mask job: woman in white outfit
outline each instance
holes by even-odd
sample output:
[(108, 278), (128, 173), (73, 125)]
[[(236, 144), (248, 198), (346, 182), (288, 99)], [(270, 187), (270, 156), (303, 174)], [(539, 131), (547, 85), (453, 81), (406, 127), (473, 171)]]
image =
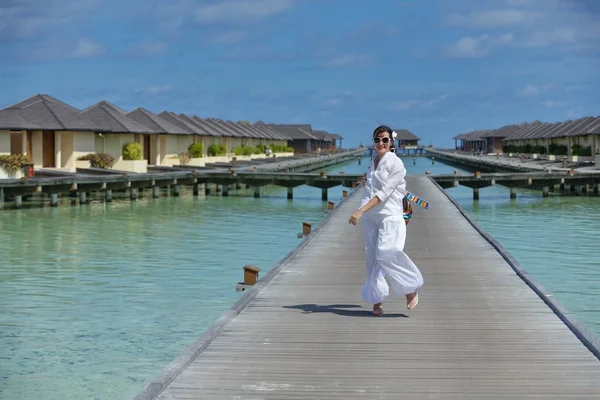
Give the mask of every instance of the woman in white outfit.
[(406, 296), (408, 309), (414, 308), (418, 302), (417, 289), (423, 285), (423, 277), (418, 268), (403, 251), (406, 238), (406, 224), (403, 217), (403, 201), (406, 185), (405, 179), (406, 171), (402, 160), (389, 150), (393, 145), (393, 132), (388, 126), (381, 126), (374, 130), (373, 137), (376, 155), (372, 160), (369, 167), (360, 208), (353, 213), (349, 222), (355, 226), (362, 217), (366, 254), (366, 268), (367, 278), (362, 290), (362, 297), (367, 302), (373, 304), (373, 315), (383, 315), (382, 302), (389, 294), (388, 280), (397, 296)]

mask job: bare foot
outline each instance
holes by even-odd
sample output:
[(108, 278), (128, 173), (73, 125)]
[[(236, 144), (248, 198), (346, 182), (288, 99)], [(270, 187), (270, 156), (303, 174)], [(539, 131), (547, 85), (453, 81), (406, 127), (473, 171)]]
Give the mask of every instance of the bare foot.
[(411, 293), (406, 295), (407, 301), (407, 309), (413, 309), (418, 303), (418, 294), (416, 293)]
[(373, 308), (372, 314), (375, 315), (382, 315), (383, 313), (382, 303), (378, 303), (374, 305)]

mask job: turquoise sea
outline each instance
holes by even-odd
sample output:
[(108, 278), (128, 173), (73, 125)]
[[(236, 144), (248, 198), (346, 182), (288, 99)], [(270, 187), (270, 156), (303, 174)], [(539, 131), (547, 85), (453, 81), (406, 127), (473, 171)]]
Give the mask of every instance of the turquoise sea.
[[(184, 190), (181, 197), (144, 198), (132, 203), (127, 200), (117, 200), (110, 204), (97, 202), (84, 206), (47, 207), (0, 211), (0, 361), (0, 398), (61, 400), (90, 399), (110, 400), (131, 398), (152, 378), (210, 326), (240, 296), (234, 285), (242, 279), (242, 265), (249, 264), (260, 266), (262, 276), (298, 244), (302, 221), (313, 222), (313, 230), (327, 213), (318, 188), (297, 187), (294, 200), (288, 201), (284, 188), (267, 187), (258, 200), (246, 191), (232, 192), (230, 197), (202, 196), (196, 198)], [(497, 186), (483, 189), (479, 203), (473, 203), (470, 188), (458, 187), (449, 190), (484, 229), (496, 238), (529, 271), (600, 337), (600, 311), (594, 306), (600, 303), (600, 266), (596, 249), (600, 232), (600, 198), (552, 196), (544, 200), (536, 191), (519, 191), (517, 200), (510, 200), (508, 189)], [(410, 174), (450, 173), (456, 168), (422, 158), (404, 160)], [(361, 164), (355, 161), (329, 168), (330, 172), (362, 173), (367, 167), (367, 158)], [(337, 203), (342, 197), (342, 187), (329, 189), (329, 199)]]

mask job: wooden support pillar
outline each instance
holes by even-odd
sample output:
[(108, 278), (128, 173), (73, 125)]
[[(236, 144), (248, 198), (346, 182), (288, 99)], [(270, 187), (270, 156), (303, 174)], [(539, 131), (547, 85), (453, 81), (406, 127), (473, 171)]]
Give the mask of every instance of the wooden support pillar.
[(136, 201), (138, 196), (138, 189), (136, 188), (130, 188), (130, 200), (132, 201)]
[(475, 200), (479, 200), (479, 188), (475, 187), (477, 188), (473, 188), (473, 199)]
[(211, 191), (211, 184), (207, 183), (205, 185), (205, 195), (210, 195)]
[(58, 205), (58, 193), (51, 193), (50, 196), (50, 203), (51, 207), (57, 207)]
[(549, 190), (550, 190), (548, 186), (544, 186), (543, 189), (543, 197), (549, 197)]
[(224, 196), (228, 196), (229, 194), (230, 185), (223, 185), (222, 188), (222, 195)]
[(215, 187), (216, 193), (221, 193), (223, 189), (223, 186), (218, 184), (216, 184)]
[(327, 188), (323, 188), (322, 191), (322, 201), (327, 201), (328, 199), (328, 190)]
[(593, 186), (593, 193), (594, 195), (598, 195), (599, 193), (599, 185), (598, 183), (594, 183)]
[(517, 195), (516, 190), (516, 188), (512, 187), (510, 189), (510, 198), (512, 199), (516, 199)]
[(235, 183), (235, 186), (236, 190), (241, 190), (242, 188), (242, 184), (238, 182), (239, 183)]
[(112, 202), (112, 190), (108, 189), (105, 192), (105, 200), (108, 204), (108, 202)]
[(254, 197), (256, 198), (260, 198), (260, 188), (259, 186), (255, 186), (254, 189)]
[(581, 196), (582, 194), (582, 185), (575, 185), (575, 193), (577, 196)]
[(287, 199), (291, 200), (292, 198), (293, 200), (293, 187), (288, 187), (287, 190)]
[(178, 184), (174, 184), (172, 187), (172, 195), (176, 197), (179, 197), (180, 193), (180, 185)]
[(193, 186), (193, 196), (197, 197), (199, 194), (199, 185), (198, 183), (194, 183)]
[(22, 206), (22, 196), (20, 195), (14, 197), (15, 208), (20, 209)]
[(160, 192), (160, 187), (156, 186), (153, 186), (152, 189), (152, 197), (156, 199), (157, 198), (159, 198)]
[(79, 196), (80, 204), (86, 204), (87, 202), (86, 197), (86, 193), (85, 191), (81, 191), (80, 193), (79, 191)]
[(302, 234), (305, 235), (305, 236), (310, 234), (312, 229), (312, 224), (307, 222), (303, 222), (302, 225)]
[(261, 269), (255, 266), (250, 265), (246, 265), (243, 267), (244, 273), (244, 285), (255, 285), (259, 278), (259, 273)]

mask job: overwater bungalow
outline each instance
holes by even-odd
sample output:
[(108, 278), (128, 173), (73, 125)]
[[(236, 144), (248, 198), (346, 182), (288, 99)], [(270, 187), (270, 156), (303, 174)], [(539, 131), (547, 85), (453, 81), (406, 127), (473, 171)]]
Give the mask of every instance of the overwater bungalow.
[(95, 138), (96, 132), (103, 132), (108, 130), (81, 114), (79, 110), (46, 94), (38, 94), (0, 111), (0, 154), (20, 154), (25, 155), (35, 168), (48, 168), (74, 170), (78, 157), (95, 152)]
[[(289, 156), (295, 153), (313, 153), (318, 149), (335, 149), (336, 141), (344, 139), (339, 135), (312, 129), (311, 124), (265, 124), (259, 121), (255, 124), (241, 121), (237, 122), (210, 117), (203, 118), (166, 110), (156, 114), (142, 107), (127, 111), (107, 101), (102, 101), (81, 110), (45, 94), (39, 94), (0, 110), (0, 155), (25, 155), (36, 168), (52, 168), (73, 171), (91, 166), (96, 155), (107, 154), (114, 160), (113, 169), (136, 172), (146, 172), (149, 165), (165, 166), (186, 163), (194, 165), (203, 165), (207, 162), (230, 161), (232, 157), (260, 158), (265, 156), (265, 146), (269, 147), (275, 156)], [(192, 148), (194, 154), (190, 159)]]
[(309, 154), (316, 151), (319, 145), (320, 139), (316, 137), (312, 134), (312, 126), (309, 124), (277, 124), (271, 123), (267, 124), (259, 120), (254, 126), (270, 129), (276, 131), (289, 138), (287, 145), (293, 149), (295, 153), (304, 154), (308, 153)]
[[(102, 101), (87, 108), (80, 113), (103, 128), (104, 132), (111, 133), (96, 133), (93, 154), (109, 154), (114, 160), (113, 169), (140, 173), (147, 172), (148, 163), (151, 158), (149, 152), (147, 137), (151, 143), (151, 135), (161, 135), (162, 130), (144, 125), (127, 116), (126, 111), (106, 101)], [(84, 168), (89, 167), (89, 161), (78, 161), (78, 166)], [(129, 150), (131, 144), (139, 144), (139, 151)]]
[(187, 153), (189, 147), (194, 141), (194, 135), (187, 130), (178, 126), (155, 114), (144, 108), (140, 107), (127, 113), (128, 117), (156, 132), (157, 134), (143, 136), (142, 148), (143, 148), (144, 159), (148, 159), (148, 165), (166, 166), (180, 164), (180, 153)]
[(397, 145), (399, 149), (417, 149), (419, 145), (420, 138), (415, 135), (407, 129), (393, 129), (397, 134)]
[[(455, 136), (456, 148), (461, 150), (482, 151), (492, 153), (506, 153), (510, 156), (523, 156), (527, 158), (543, 158), (552, 161), (565, 157), (571, 162), (592, 162), (600, 151), (600, 117), (587, 116), (577, 119), (551, 123), (536, 121), (529, 123), (523, 123), (519, 125), (508, 125), (499, 129), (495, 129), (471, 132)], [(501, 142), (501, 151), (498, 150)]]

